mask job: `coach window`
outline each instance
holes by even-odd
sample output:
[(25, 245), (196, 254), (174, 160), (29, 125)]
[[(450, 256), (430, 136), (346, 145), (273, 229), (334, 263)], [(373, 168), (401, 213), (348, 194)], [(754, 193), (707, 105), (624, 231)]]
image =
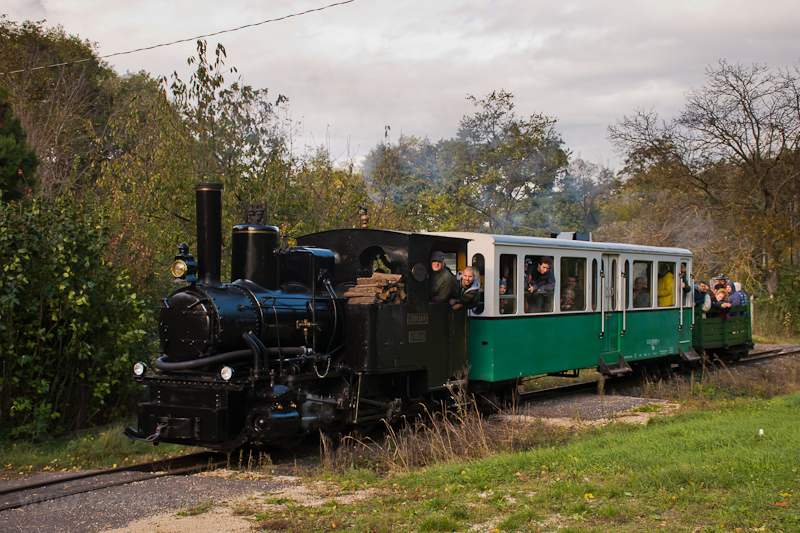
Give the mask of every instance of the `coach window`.
[(675, 305), (675, 263), (671, 262), (660, 262), (658, 264), (658, 272), (657, 293), (658, 307), (669, 307)]
[(517, 308), (516, 304), (517, 282), (516, 268), (517, 262), (517, 256), (509, 254), (501, 254), (500, 259), (499, 270), (501, 278), (497, 281), (499, 298), (498, 301), (498, 312), (501, 314), (515, 314)]
[(482, 314), (485, 307), (484, 299), (485, 281), (484, 277), (485, 269), (485, 262), (483, 254), (473, 254), (471, 265), (475, 272), (475, 277), (479, 282), (480, 286), (479, 293), (479, 302), (472, 311), (473, 314)]
[(648, 308), (652, 306), (652, 262), (648, 261), (634, 261), (632, 274), (633, 282), (633, 290), (632, 292), (633, 300), (632, 304), (633, 308)]
[(584, 311), (586, 306), (585, 299), (585, 294), (586, 258), (562, 257), (560, 265), (560, 310), (563, 312)]
[(598, 264), (597, 259), (593, 259), (592, 264), (592, 310), (595, 311), (597, 310), (597, 298), (598, 276)]
[(525, 257), (525, 261), (531, 263), (525, 274), (524, 297), (524, 305), (526, 313), (548, 313), (553, 311), (556, 277), (553, 271), (554, 267), (553, 257), (545, 255), (530, 255)]
[(684, 300), (683, 307), (690, 307), (692, 304), (692, 289), (693, 285), (688, 266), (689, 265), (685, 262), (681, 262), (680, 269), (679, 290)]

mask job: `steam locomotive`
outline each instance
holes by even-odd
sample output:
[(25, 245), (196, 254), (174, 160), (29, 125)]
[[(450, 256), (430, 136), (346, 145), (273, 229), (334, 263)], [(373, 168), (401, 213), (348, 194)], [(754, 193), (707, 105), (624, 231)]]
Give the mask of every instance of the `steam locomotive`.
[[(188, 283), (163, 300), (159, 323), (161, 355), (150, 370), (144, 362), (135, 364), (135, 380), (149, 388), (149, 399), (140, 405), (137, 430), (129, 426), (124, 433), (133, 439), (194, 445), (228, 451), (248, 442), (290, 445), (309, 433), (372, 426), (377, 420), (388, 420), (450, 398), (453, 388), (466, 385), (466, 379), (456, 377), (466, 366), (466, 314), (445, 304), (428, 304), (427, 265), (432, 249), (465, 252), (466, 239), (431, 235), (363, 229), (329, 231), (300, 238), (296, 247), (282, 247), (278, 228), (257, 222), (235, 226), (232, 232), (231, 283), (221, 283), (221, 184), (196, 184), (197, 257), (182, 243), (172, 267), (173, 276)], [(361, 278), (369, 278), (378, 269), (402, 277), (404, 296), (401, 303), (382, 305), (348, 305), (343, 294)]]
[[(575, 376), (587, 367), (612, 377), (641, 370), (661, 376), (677, 366), (692, 366), (709, 353), (743, 354), (753, 347), (749, 317), (744, 307), (730, 317), (707, 319), (694, 312), (691, 295), (692, 253), (687, 249), (590, 242), (573, 233), (544, 238), (468, 233), (412, 233), (361, 228), (326, 231), (297, 238), (296, 247), (282, 246), (278, 228), (262, 224), (263, 206), (250, 206), (248, 222), (232, 229), (231, 283), (221, 283), (222, 185), (197, 184), (197, 258), (181, 243), (171, 270), (176, 279), (187, 284), (162, 301), (159, 329), (162, 354), (149, 369), (145, 362), (134, 365), (135, 379), (149, 389), (149, 399), (140, 405), (137, 428), (124, 431), (130, 438), (231, 450), (247, 442), (289, 446), (311, 433), (361, 428), (457, 401), (459, 390), (493, 406), (514, 399), (520, 379), (547, 374)], [(455, 271), (472, 265), (481, 284), (480, 304), (471, 311), (429, 301), (429, 260), (434, 251), (444, 253), (446, 264)], [(389, 300), (350, 297), (359, 283), (381, 275), (392, 276), (403, 287)], [(553, 288), (531, 295), (524, 278), (545, 263), (558, 281)]]

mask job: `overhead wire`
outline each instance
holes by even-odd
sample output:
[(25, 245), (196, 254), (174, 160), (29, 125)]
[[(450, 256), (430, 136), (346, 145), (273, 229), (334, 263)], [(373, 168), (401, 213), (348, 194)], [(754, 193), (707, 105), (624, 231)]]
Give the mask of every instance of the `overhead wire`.
[(112, 57), (140, 52), (206, 38), (227, 33), (235, 32), (240, 30), (262, 25), (267, 23), (276, 22), (300, 16), (355, 2), (357, 0), (343, 0), (338, 2), (321, 7), (258, 22), (244, 25), (236, 28), (223, 30), (190, 38), (186, 38), (170, 42), (140, 48), (123, 52), (118, 52), (101, 56), (52, 64), (6, 72), (0, 72), (0, 76), (34, 71), (91, 61), (95, 59), (104, 59)]

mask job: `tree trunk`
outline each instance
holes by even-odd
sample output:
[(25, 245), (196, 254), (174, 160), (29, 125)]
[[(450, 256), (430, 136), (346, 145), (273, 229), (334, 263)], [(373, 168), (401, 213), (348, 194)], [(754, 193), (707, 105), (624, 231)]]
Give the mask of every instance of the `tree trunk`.
[(769, 257), (767, 257), (766, 262), (767, 262), (766, 269), (766, 288), (771, 299), (775, 298), (779, 285), (779, 275), (777, 267), (769, 262)]

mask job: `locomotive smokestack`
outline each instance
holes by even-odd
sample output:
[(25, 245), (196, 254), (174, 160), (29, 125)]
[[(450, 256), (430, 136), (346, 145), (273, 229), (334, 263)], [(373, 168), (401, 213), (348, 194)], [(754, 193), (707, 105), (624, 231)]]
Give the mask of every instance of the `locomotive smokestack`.
[(214, 183), (201, 183), (196, 185), (197, 242), (198, 281), (205, 284), (214, 285), (220, 285), (221, 273), (221, 258), (222, 238), (221, 217), (222, 203), (221, 196), (223, 188), (222, 184)]

